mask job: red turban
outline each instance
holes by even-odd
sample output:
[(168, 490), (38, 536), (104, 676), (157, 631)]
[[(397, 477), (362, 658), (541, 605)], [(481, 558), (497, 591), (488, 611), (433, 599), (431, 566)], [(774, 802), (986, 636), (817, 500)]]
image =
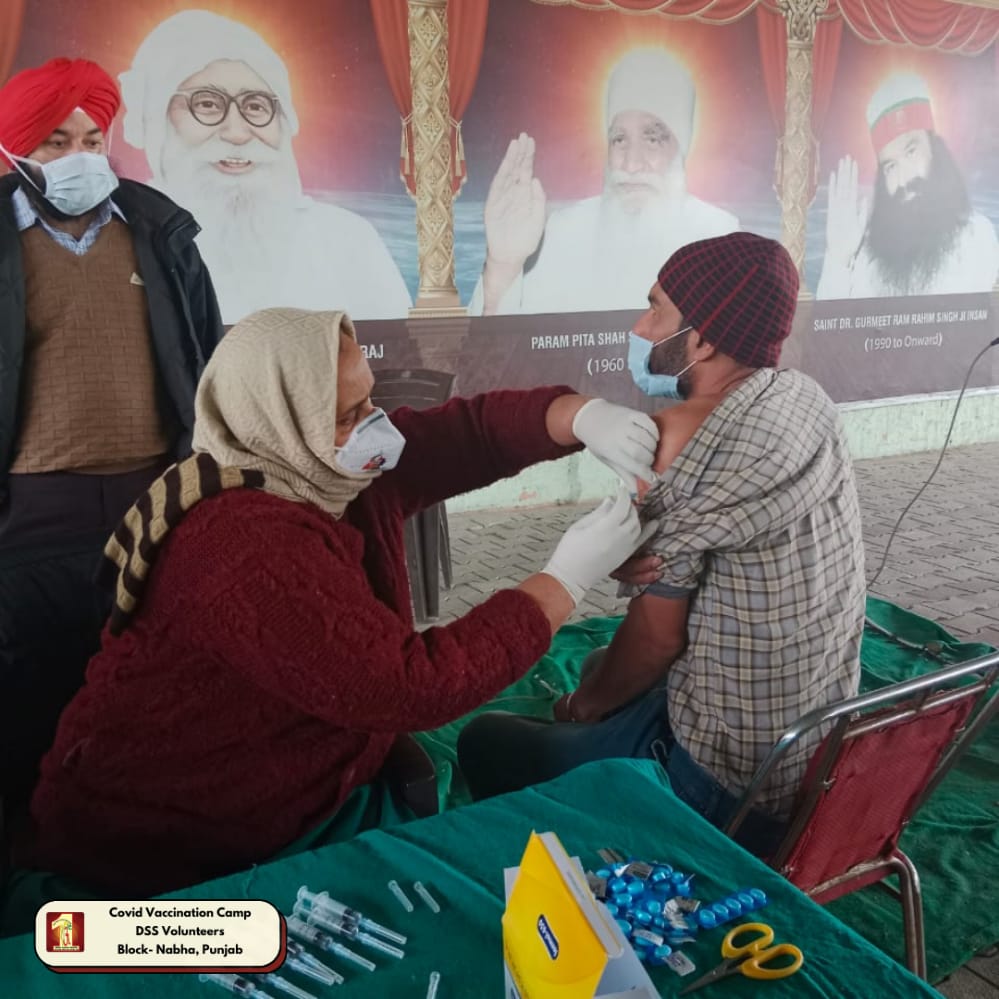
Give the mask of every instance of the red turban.
[(114, 80), (96, 63), (83, 59), (55, 58), (39, 67), (22, 71), (10, 79), (0, 90), (0, 143), (15, 156), (27, 156), (33, 151), (79, 107), (86, 112), (100, 129), (106, 133), (120, 105), (120, 93)]

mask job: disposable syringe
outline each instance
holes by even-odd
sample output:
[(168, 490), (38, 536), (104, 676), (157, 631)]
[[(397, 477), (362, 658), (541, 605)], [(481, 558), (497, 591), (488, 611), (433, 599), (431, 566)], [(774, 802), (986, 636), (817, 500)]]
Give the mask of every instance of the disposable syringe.
[(333, 914), (327, 909), (312, 908), (302, 901), (297, 901), (293, 911), (294, 915), (314, 925), (351, 940), (360, 942), (389, 956), (400, 958), (404, 957), (404, 951), (371, 934), (359, 929), (358, 924), (343, 916)]
[(271, 985), (276, 990), (291, 996), (295, 999), (317, 999), (312, 993), (300, 988), (281, 976), (273, 973), (267, 973), (253, 976), (253, 977), (265, 984)]
[(199, 974), (199, 979), (202, 983), (211, 982), (237, 996), (246, 997), (252, 996), (256, 999), (272, 999), (269, 995), (252, 982), (241, 976), (234, 974), (207, 973), (209, 974)]
[(339, 916), (365, 930), (401, 946), (406, 945), (407, 937), (390, 929), (364, 916), (359, 911), (331, 898), (327, 892), (313, 893), (303, 884), (298, 891), (297, 898), (298, 902), (307, 904), (311, 910), (328, 912), (333, 916)]
[(366, 958), (334, 940), (331, 936), (315, 926), (310, 925), (296, 914), (287, 918), (288, 931), (302, 940), (330, 953), (334, 954), (352, 962), (369, 971), (375, 970), (375, 964)]
[(310, 978), (327, 986), (338, 985), (344, 983), (344, 977), (310, 954), (305, 949), (301, 944), (289, 938), (286, 942), (287, 957), (285, 963), (290, 969)]

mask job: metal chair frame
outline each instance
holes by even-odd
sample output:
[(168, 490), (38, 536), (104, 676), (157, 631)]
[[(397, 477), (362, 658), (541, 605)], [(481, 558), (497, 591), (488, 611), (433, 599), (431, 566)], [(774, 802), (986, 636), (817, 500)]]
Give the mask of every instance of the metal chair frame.
[[(776, 766), (803, 735), (828, 724), (834, 726), (816, 750), (814, 769), (802, 784), (787, 832), (768, 864), (787, 877), (787, 860), (810, 822), (822, 794), (831, 787), (828, 779), (845, 746), (852, 740), (896, 726), (944, 705), (968, 698), (975, 699), (968, 716), (940, 757), (931, 775), (902, 816), (899, 834), (933, 793), (959, 757), (999, 711), (999, 696), (992, 696), (999, 676), (999, 651), (811, 711), (786, 730), (753, 776), (724, 832), (731, 837), (747, 817)], [(880, 885), (900, 897), (905, 929), (906, 961), (911, 971), (926, 979), (926, 963), (921, 890), (917, 868), (902, 850), (895, 847), (883, 855), (862, 862), (820, 884), (802, 889), (821, 903), (823, 897), (853, 881), (870, 884), (870, 875), (880, 872), (882, 879), (892, 873), (898, 874), (900, 891)], [(954, 686), (967, 678), (975, 678), (972, 682)]]

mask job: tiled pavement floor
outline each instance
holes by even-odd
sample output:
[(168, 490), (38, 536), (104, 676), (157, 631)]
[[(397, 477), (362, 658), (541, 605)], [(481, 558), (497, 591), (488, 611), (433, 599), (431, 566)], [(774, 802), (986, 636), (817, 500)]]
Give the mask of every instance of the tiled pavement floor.
[[(893, 541), (888, 560), (871, 592), (935, 621), (962, 640), (986, 642), (999, 647), (999, 447), (998, 443), (949, 449), (935, 477), (906, 516)], [(589, 507), (550, 506), (518, 511), (501, 510), (462, 513), (449, 515), (454, 585), (441, 596), (441, 624), (464, 613), (498, 588), (514, 585), (543, 566), (563, 531)], [(866, 548), (868, 580), (872, 578), (882, 559), (886, 542), (900, 513), (927, 478), (939, 456), (934, 452), (856, 462)], [(950, 999), (999, 998), (999, 955), (994, 948), (977, 957), (939, 986)], [(615, 584), (609, 581), (590, 592), (577, 612), (577, 617), (622, 613), (625, 604), (615, 597)]]

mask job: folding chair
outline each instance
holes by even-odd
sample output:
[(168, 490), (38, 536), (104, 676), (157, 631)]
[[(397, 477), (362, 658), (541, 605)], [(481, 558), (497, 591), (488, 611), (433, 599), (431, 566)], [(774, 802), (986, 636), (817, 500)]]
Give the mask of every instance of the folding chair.
[(774, 769), (800, 737), (820, 727), (833, 726), (814, 753), (800, 787), (786, 835), (768, 863), (821, 905), (897, 873), (901, 890), (881, 885), (901, 900), (905, 931), (906, 964), (917, 976), (927, 977), (921, 893), (917, 869), (897, 844), (909, 821), (941, 782), (959, 756), (997, 713), (999, 697), (993, 697), (999, 676), (999, 653), (993, 653), (812, 711), (785, 732), (758, 769), (725, 830), (731, 837), (747, 816)]
[[(452, 573), (448, 525), (445, 504), (439, 503), (406, 520), (404, 534), (414, 613), (417, 623), (424, 623), (439, 617), (439, 593), (441, 574), (446, 588), (452, 587)], [(388, 411), (405, 406), (418, 410), (430, 408), (446, 402), (453, 392), (455, 377), (452, 373), (427, 369), (381, 369), (374, 372), (375, 384), (371, 397), (374, 403)]]

